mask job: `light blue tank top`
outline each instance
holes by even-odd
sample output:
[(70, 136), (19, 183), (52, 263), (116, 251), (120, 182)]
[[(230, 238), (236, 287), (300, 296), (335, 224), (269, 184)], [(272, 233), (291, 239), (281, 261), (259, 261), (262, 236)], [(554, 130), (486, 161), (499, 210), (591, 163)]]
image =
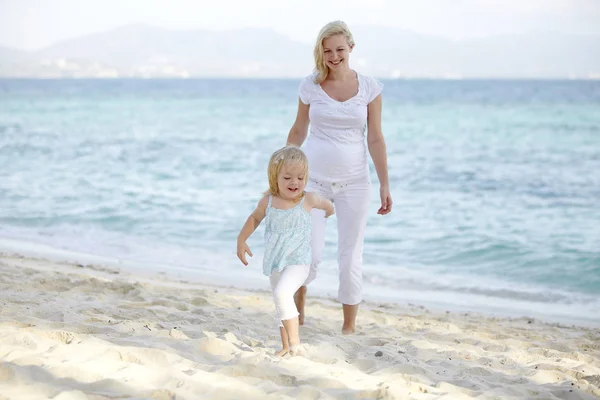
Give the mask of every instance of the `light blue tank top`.
[(275, 271), (280, 271), (290, 265), (311, 265), (311, 249), (310, 245), (311, 235), (311, 215), (303, 208), (304, 196), (299, 204), (290, 209), (284, 210), (272, 207), (272, 196), (269, 196), (265, 219), (265, 253), (263, 261), (263, 274), (269, 276)]

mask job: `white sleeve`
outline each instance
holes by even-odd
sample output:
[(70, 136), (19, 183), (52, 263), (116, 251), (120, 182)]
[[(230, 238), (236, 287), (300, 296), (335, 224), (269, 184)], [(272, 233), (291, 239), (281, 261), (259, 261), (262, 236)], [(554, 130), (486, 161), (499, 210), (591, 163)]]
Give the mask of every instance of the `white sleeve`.
[(367, 103), (371, 103), (382, 91), (384, 86), (381, 82), (376, 79), (372, 77), (369, 77), (368, 82), (367, 99)]
[(303, 79), (299, 86), (299, 87), (298, 91), (300, 100), (305, 104), (309, 105), (311, 100), (312, 94), (312, 82), (310, 78), (311, 77), (308, 77)]

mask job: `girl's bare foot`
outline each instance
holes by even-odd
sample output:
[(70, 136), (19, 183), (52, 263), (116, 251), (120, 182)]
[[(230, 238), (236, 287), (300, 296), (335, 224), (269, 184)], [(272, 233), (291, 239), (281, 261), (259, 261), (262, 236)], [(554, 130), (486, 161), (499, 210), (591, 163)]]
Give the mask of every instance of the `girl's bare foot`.
[(294, 296), (294, 301), (299, 314), (298, 318), (299, 322), (299, 326), (304, 324), (304, 319), (305, 299), (307, 290), (307, 286), (301, 286), (296, 292)]
[(296, 356), (301, 354), (302, 352), (300, 344), (296, 344), (290, 346), (289, 354), (292, 356)]
[(289, 351), (289, 349), (287, 348), (283, 348), (283, 349), (276, 353), (275, 356), (280, 357), (282, 357), (286, 355)]

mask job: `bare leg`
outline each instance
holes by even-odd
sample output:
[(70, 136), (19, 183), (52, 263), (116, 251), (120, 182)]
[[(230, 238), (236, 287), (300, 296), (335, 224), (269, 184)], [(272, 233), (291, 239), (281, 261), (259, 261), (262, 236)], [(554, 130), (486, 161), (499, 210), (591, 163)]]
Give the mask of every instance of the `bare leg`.
[(299, 314), (298, 321), (299, 319), (299, 325), (304, 325), (304, 317), (305, 299), (307, 290), (307, 286), (301, 286), (296, 292), (294, 296), (294, 301)]
[(343, 304), (343, 309), (344, 321), (342, 329), (342, 333), (346, 335), (355, 333), (356, 318), (360, 304), (352, 305)]
[(291, 355), (294, 355), (294, 349), (297, 348), (300, 343), (299, 332), (299, 321), (297, 317), (282, 321), (286, 331)]
[(287, 332), (285, 328), (284, 327), (280, 327), (280, 334), (282, 342), (282, 350), (276, 353), (276, 356), (281, 357), (288, 353), (289, 351), (289, 340)]

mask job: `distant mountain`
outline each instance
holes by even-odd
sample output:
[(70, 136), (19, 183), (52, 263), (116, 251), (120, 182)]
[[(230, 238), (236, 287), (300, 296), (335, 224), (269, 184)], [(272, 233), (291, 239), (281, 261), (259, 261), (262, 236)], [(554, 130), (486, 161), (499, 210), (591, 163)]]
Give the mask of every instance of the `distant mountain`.
[[(30, 52), (0, 48), (0, 77), (270, 77), (301, 77), (312, 71), (312, 45), (295, 41), (272, 30), (258, 29), (243, 29), (231, 31), (171, 30), (144, 25), (129, 25), (109, 31), (68, 40), (38, 51)], [(571, 35), (551, 32), (522, 35), (512, 35), (456, 41), (386, 27), (358, 26), (353, 29), (357, 45), (352, 56), (352, 66), (361, 72), (381, 77), (468, 78), (600, 78), (600, 36)]]
[(16, 62), (20, 60), (21, 59), (28, 57), (29, 54), (25, 51), (17, 50), (0, 46), (0, 59), (3, 62), (10, 60), (12, 60)]
[(121, 74), (138, 76), (151, 75), (213, 76), (286, 76), (302, 74), (310, 65), (310, 49), (306, 45), (292, 41), (280, 34), (269, 30), (249, 29), (222, 32), (214, 31), (176, 31), (135, 24), (107, 32), (65, 41), (39, 52), (44, 59), (92, 60), (106, 66), (110, 66)]
[(358, 42), (355, 53), (359, 53), (374, 75), (389, 76), (429, 77), (434, 76), (480, 78), (490, 77), (507, 78), (513, 77), (534, 78), (549, 78), (600, 77), (600, 35), (592, 36), (571, 35), (551, 32), (500, 36), (457, 41), (417, 34), (396, 29), (372, 27), (360, 27), (354, 31)]
[(34, 62), (35, 57), (26, 52), (12, 49), (4, 47), (0, 47), (0, 76), (9, 76), (14, 72), (12, 71), (17, 71), (25, 66), (31, 62)]

